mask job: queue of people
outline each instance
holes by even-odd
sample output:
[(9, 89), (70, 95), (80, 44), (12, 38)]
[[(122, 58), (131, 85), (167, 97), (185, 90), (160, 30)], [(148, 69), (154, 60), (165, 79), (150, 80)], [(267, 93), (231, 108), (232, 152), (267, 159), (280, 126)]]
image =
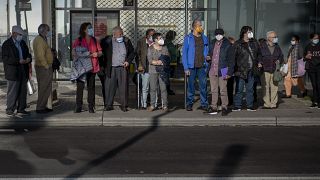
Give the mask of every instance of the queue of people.
[[(298, 86), (300, 91), (299, 98), (307, 95), (303, 78), (305, 70), (311, 80), (313, 91), (312, 108), (320, 108), (320, 51), (319, 34), (310, 34), (310, 42), (304, 50), (300, 42), (300, 36), (292, 35), (288, 55), (284, 57), (283, 52), (278, 43), (279, 39), (275, 31), (266, 32), (266, 37), (258, 41), (254, 38), (253, 29), (249, 26), (242, 26), (238, 41), (231, 37), (227, 37), (223, 29), (216, 29), (214, 33), (215, 37), (211, 42), (203, 32), (202, 22), (196, 19), (192, 23), (191, 32), (185, 36), (182, 48), (182, 63), (187, 82), (186, 103), (186, 111), (193, 111), (196, 82), (198, 83), (200, 94), (200, 105), (199, 109), (210, 115), (218, 114), (220, 105), (222, 116), (226, 116), (232, 111), (240, 111), (244, 108), (248, 111), (256, 111), (257, 107), (254, 103), (257, 98), (256, 92), (257, 80), (261, 82), (263, 97), (263, 109), (276, 109), (279, 103), (278, 91), (279, 83), (283, 80), (286, 94), (281, 98), (292, 98), (292, 86)], [(86, 84), (88, 91), (88, 105), (89, 113), (95, 113), (95, 80), (96, 74), (100, 78), (105, 111), (110, 111), (114, 109), (114, 98), (118, 90), (120, 97), (120, 109), (124, 112), (128, 111), (129, 79), (129, 66), (135, 58), (137, 66), (137, 72), (141, 74), (142, 86), (142, 95), (140, 100), (141, 110), (153, 111), (161, 108), (165, 112), (169, 111), (168, 95), (175, 95), (171, 88), (169, 79), (172, 72), (172, 62), (176, 62), (180, 46), (173, 45), (173, 41), (176, 35), (175, 31), (170, 31), (164, 36), (153, 29), (148, 29), (144, 37), (138, 41), (136, 51), (129, 38), (125, 36), (122, 28), (118, 26), (113, 28), (112, 35), (108, 35), (100, 40), (95, 38), (92, 23), (82, 23), (79, 30), (79, 37), (73, 42), (72, 51), (73, 68), (71, 78), (76, 84), (76, 102), (75, 113), (81, 113), (83, 106), (83, 92)], [(24, 32), (20, 26), (12, 26), (12, 36), (2, 45), (2, 57), (4, 64), (5, 74), (8, 84), (7, 107), (6, 111), (7, 115), (13, 115), (15, 111), (22, 114), (30, 114), (26, 111), (27, 85), (30, 74), (32, 57), (27, 45), (22, 39)], [(52, 91), (52, 80), (53, 68), (57, 69), (56, 55), (51, 51), (48, 41), (51, 35), (50, 27), (46, 24), (41, 24), (38, 28), (38, 34), (33, 43), (35, 68), (38, 85), (38, 96), (36, 112), (41, 114), (51, 112), (52, 108), (48, 105)], [(209, 102), (207, 90), (207, 78), (209, 78), (211, 94), (211, 101)], [(158, 101), (162, 104), (159, 108)]]

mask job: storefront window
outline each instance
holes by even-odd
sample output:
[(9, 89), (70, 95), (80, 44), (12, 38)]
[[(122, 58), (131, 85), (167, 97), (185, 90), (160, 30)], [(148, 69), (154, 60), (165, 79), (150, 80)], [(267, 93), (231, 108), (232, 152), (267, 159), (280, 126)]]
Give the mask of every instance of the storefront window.
[(95, 7), (94, 1), (90, 0), (57, 0), (55, 2), (56, 4), (56, 8), (90, 8)]

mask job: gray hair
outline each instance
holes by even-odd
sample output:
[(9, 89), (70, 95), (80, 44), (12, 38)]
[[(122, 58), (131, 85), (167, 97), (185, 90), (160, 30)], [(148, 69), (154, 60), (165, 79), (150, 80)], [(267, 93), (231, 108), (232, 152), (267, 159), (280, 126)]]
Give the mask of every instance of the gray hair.
[(193, 19), (192, 25), (192, 29), (194, 27), (197, 22), (198, 22), (202, 23), (200, 19), (195, 19), (194, 21)]
[(266, 34), (267, 39), (270, 35), (270, 34), (275, 33), (277, 32), (274, 31), (268, 31)]
[(38, 29), (38, 33), (41, 34), (42, 34), (46, 31), (49, 31), (50, 29), (49, 25), (45, 24), (40, 24), (42, 25), (39, 25)]
[(119, 31), (123, 33), (123, 29), (119, 26), (117, 26), (113, 28), (112, 31), (113, 35), (115, 32), (119, 32)]

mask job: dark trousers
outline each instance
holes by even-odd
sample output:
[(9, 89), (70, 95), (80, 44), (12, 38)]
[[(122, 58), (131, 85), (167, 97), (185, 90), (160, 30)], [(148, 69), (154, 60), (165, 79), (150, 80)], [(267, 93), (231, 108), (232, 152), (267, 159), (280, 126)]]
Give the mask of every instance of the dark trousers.
[(318, 70), (310, 72), (308, 72), (308, 74), (310, 78), (313, 90), (313, 95), (312, 102), (314, 103), (318, 103), (319, 106), (320, 102), (320, 69), (318, 69)]
[[(95, 106), (95, 73), (88, 72), (86, 75), (87, 87), (88, 94), (88, 98), (87, 100), (89, 108), (94, 108)], [(77, 108), (82, 108), (83, 102), (83, 93), (85, 85), (85, 82), (84, 82), (77, 80), (77, 85), (76, 98), (76, 102)]]
[(233, 76), (231, 77), (227, 80), (227, 91), (229, 103), (228, 105), (230, 106), (233, 105), (233, 99), (234, 85), (234, 81), (235, 77)]
[(105, 97), (105, 77), (106, 79), (105, 75), (98, 75), (99, 78), (102, 86), (102, 92), (104, 104), (104, 106), (106, 106)]
[(113, 106), (114, 99), (117, 89), (119, 89), (120, 102), (121, 106), (126, 107), (128, 106), (128, 71), (126, 68), (119, 66), (121, 67), (112, 67), (111, 73), (111, 77), (106, 76), (105, 83), (105, 97), (106, 95), (105, 101), (108, 107), (109, 106)]
[(23, 111), (26, 109), (27, 105), (26, 101), (27, 97), (27, 79), (25, 78), (20, 79), (22, 80), (16, 81), (8, 81), (7, 84), (8, 89), (7, 90), (7, 107), (6, 111), (10, 111), (14, 112), (16, 108), (19, 111)]

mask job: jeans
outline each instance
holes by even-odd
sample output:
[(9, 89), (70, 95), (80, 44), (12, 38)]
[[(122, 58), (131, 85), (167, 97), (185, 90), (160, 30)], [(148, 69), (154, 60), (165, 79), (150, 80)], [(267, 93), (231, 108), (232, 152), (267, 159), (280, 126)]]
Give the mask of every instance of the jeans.
[(246, 89), (246, 98), (247, 108), (253, 108), (254, 96), (254, 80), (255, 82), (254, 76), (252, 71), (249, 71), (247, 77), (247, 79), (243, 79), (239, 77), (236, 77), (236, 90), (234, 98), (234, 107), (237, 108), (241, 108), (242, 106), (242, 102), (244, 86)]
[(314, 103), (318, 103), (319, 106), (320, 102), (320, 70), (315, 70), (317, 71), (309, 72), (308, 73), (308, 74), (310, 78), (312, 85), (313, 91), (313, 95), (312, 102)]
[(148, 73), (143, 73), (145, 74), (141, 74), (142, 84), (142, 91), (141, 102), (141, 106), (145, 108), (147, 107), (147, 98), (149, 91), (150, 78), (150, 74)]
[(190, 73), (190, 76), (188, 77), (187, 100), (187, 106), (192, 106), (194, 102), (195, 86), (195, 81), (197, 76), (199, 81), (200, 98), (200, 102), (202, 107), (208, 107), (207, 87), (207, 73), (205, 68), (204, 67), (202, 68), (197, 68), (189, 69)]

